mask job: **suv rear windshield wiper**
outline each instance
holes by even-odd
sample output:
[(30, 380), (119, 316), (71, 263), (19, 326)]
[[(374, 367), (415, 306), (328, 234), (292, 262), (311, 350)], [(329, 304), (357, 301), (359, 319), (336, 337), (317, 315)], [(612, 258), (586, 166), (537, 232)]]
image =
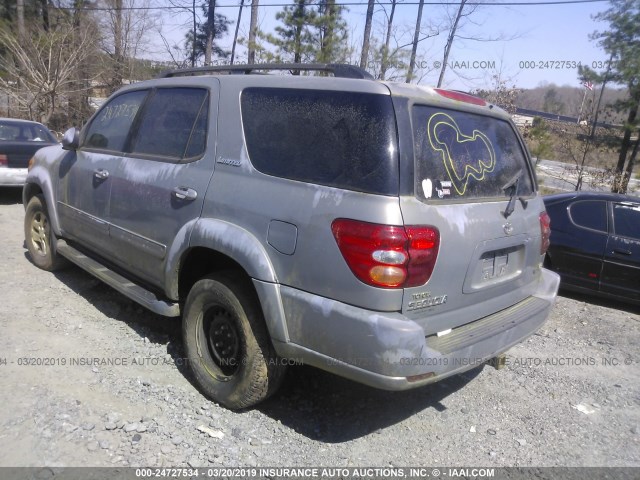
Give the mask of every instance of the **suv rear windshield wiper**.
[(502, 212), (505, 218), (507, 218), (514, 212), (515, 208), (515, 201), (517, 197), (525, 208), (528, 202), (522, 197), (518, 197), (519, 185), (523, 175), (523, 171), (521, 168), (502, 188), (505, 193), (510, 189), (510, 199), (504, 212)]

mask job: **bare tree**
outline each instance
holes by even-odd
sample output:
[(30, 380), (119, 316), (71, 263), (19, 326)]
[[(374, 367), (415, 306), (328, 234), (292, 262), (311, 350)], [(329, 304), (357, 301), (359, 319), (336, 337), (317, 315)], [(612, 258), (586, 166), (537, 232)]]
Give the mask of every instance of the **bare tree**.
[(149, 34), (158, 20), (158, 14), (148, 8), (151, 6), (150, 0), (103, 0), (107, 14), (101, 17), (100, 24), (102, 34), (100, 38), (100, 46), (110, 59), (110, 65), (106, 65), (104, 82), (111, 92), (120, 87), (125, 79), (131, 79), (135, 77), (135, 60), (145, 53), (149, 44)]
[(114, 37), (113, 41), (114, 47), (113, 53), (114, 65), (113, 77), (114, 81), (114, 87), (116, 88), (122, 85), (123, 75), (123, 62), (124, 58), (123, 51), (123, 31), (122, 27), (123, 15), (122, 8), (123, 4), (123, 0), (114, 0), (115, 7), (114, 10), (110, 12), (112, 21)]
[(21, 39), (25, 36), (24, 9), (24, 0), (16, 0), (17, 25), (18, 34)]
[[(445, 47), (444, 54), (439, 77), (437, 87), (441, 87), (443, 82), (447, 64), (452, 45), (455, 38), (459, 23), (463, 15), (464, 8), (467, 0), (461, 0), (461, 2), (454, 20), (450, 29)], [(468, 16), (471, 12), (467, 13)]]
[(257, 37), (258, 29), (257, 25), (259, 9), (259, 0), (252, 0), (251, 6), (250, 21), (250, 25), (248, 41), (248, 63), (251, 64), (255, 63), (255, 58)]
[[(391, 0), (391, 9), (389, 14), (387, 17), (387, 25), (384, 44), (382, 48), (381, 56), (380, 77), (381, 80), (384, 80), (386, 75), (390, 58), (389, 52), (390, 45), (390, 41), (392, 32), (396, 6), (398, 2), (395, 0)], [(386, 16), (386, 10), (384, 10), (385, 14)]]
[(482, 6), (481, 1), (470, 3), (466, 0), (461, 0), (453, 16), (448, 14), (448, 27), (449, 32), (446, 43), (440, 68), (440, 75), (437, 83), (437, 87), (443, 86), (445, 74), (449, 65), (449, 59), (454, 43), (456, 39), (477, 42), (491, 42), (512, 40), (518, 38), (519, 34), (507, 35), (500, 32), (495, 35), (487, 35), (477, 32), (464, 36), (463, 33), (465, 26), (470, 23), (479, 28), (482, 24), (470, 19), (477, 11), (480, 6)]
[[(44, 30), (48, 30), (50, 26), (49, 19), (49, 5), (47, 0), (39, 0), (41, 10), (42, 18), (42, 25)], [(22, 1), (24, 0), (19, 0)]]
[[(168, 0), (169, 5), (171, 6), (173, 11), (179, 12), (181, 11), (187, 13), (191, 18), (189, 22), (185, 23), (183, 28), (190, 28), (192, 32), (197, 32), (198, 18), (196, 0)], [(165, 50), (172, 59), (172, 62), (179, 68), (187, 67), (187, 62), (182, 58), (177, 57), (183, 57), (182, 46), (174, 44), (172, 46), (162, 32), (162, 28), (156, 28), (157, 33), (161, 37)], [(191, 67), (195, 67), (197, 56), (197, 43), (192, 35), (185, 44), (186, 50), (190, 50), (188, 61)], [(187, 26), (187, 23), (191, 25)]]
[[(47, 123), (56, 110), (60, 100), (76, 93), (78, 69), (88, 56), (92, 54), (95, 35), (95, 31), (88, 27), (74, 28), (73, 23), (58, 23), (55, 28), (51, 27), (48, 31), (38, 27), (30, 28), (22, 39), (5, 27), (0, 29), (0, 41), (6, 52), (0, 59), (0, 67), (5, 73), (0, 79), (0, 89), (11, 98), (13, 104), (17, 106), (20, 116)], [(16, 79), (21, 79), (19, 87)]]
[(422, 18), (422, 13), (424, 4), (424, 0), (420, 0), (413, 41), (412, 45), (412, 49), (408, 72), (407, 73), (406, 83), (410, 83), (412, 81), (414, 73), (416, 56), (421, 28)]
[(365, 25), (363, 37), (363, 43), (361, 53), (360, 64), (360, 68), (366, 69), (369, 51), (371, 28), (374, 10), (375, 0), (368, 0), (368, 4), (365, 21)]
[(206, 37), (205, 44), (205, 53), (204, 64), (207, 66), (211, 65), (212, 54), (213, 48), (213, 42), (216, 35), (215, 26), (215, 18), (216, 0), (208, 0), (207, 16), (207, 20), (205, 26)]
[(241, 21), (242, 16), (242, 12), (244, 5), (244, 0), (241, 0), (235, 29), (232, 47), (231, 53), (230, 64), (232, 65), (234, 64), (236, 45), (237, 45), (239, 29)]

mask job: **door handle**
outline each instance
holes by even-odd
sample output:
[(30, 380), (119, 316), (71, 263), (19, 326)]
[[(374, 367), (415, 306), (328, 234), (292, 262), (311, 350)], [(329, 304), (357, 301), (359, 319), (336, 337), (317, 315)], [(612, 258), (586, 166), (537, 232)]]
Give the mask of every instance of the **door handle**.
[(173, 196), (180, 200), (192, 201), (197, 198), (197, 192), (191, 188), (185, 187), (175, 187), (172, 192)]
[(99, 170), (95, 170), (94, 173), (95, 178), (99, 179), (100, 180), (104, 180), (108, 178), (109, 177), (109, 173), (107, 170), (103, 169), (97, 169)]
[(632, 252), (628, 250), (618, 249), (614, 249), (613, 253), (627, 256), (632, 255)]

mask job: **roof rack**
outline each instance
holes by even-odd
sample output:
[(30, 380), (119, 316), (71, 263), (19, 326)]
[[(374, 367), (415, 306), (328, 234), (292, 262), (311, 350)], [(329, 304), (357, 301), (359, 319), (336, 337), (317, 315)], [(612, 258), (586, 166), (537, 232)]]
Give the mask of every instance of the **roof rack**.
[(267, 64), (230, 65), (222, 66), (209, 66), (170, 70), (164, 71), (159, 74), (157, 78), (163, 78), (192, 75), (212, 73), (226, 72), (230, 74), (250, 74), (255, 71), (266, 70), (315, 71), (323, 71), (332, 73), (336, 77), (342, 78), (363, 79), (373, 79), (372, 75), (357, 66), (345, 64), (316, 64), (314, 63), (306, 64), (284, 63), (278, 64)]

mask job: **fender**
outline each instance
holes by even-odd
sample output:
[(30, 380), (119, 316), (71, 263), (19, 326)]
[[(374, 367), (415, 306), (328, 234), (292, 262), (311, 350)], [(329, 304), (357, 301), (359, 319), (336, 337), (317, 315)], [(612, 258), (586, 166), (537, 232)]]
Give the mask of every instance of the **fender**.
[(240, 264), (250, 277), (254, 279), (272, 283), (278, 283), (275, 271), (268, 255), (260, 241), (250, 232), (238, 226), (222, 220), (212, 219), (199, 219), (194, 226), (189, 243), (189, 247), (204, 247), (213, 249), (228, 256)]
[(52, 230), (57, 237), (61, 237), (62, 233), (58, 217), (57, 206), (54, 196), (54, 187), (48, 169), (44, 166), (40, 165), (36, 165), (28, 174), (25, 185), (23, 188), (22, 196), (24, 208), (26, 209), (29, 199), (34, 196), (37, 189), (41, 190), (46, 203)]
[(28, 201), (34, 194), (34, 190), (38, 188), (42, 191), (47, 205), (51, 226), (56, 237), (63, 237), (63, 232), (59, 220), (57, 208), (57, 189), (58, 179), (60, 175), (60, 163), (66, 158), (75, 155), (75, 152), (63, 150), (60, 144), (42, 148), (36, 152), (33, 158), (33, 165), (27, 176), (22, 194), (24, 208), (26, 208)]
[(263, 246), (256, 237), (246, 230), (222, 220), (212, 219), (194, 219), (183, 226), (178, 233), (168, 252), (165, 267), (165, 291), (169, 298), (178, 299), (179, 273), (184, 254), (189, 248), (200, 247), (211, 249), (223, 254), (237, 262), (247, 273), (251, 277), (262, 307), (268, 329), (273, 339), (285, 342), (289, 340), (279, 286), (276, 275), (271, 262)]
[(177, 299), (179, 295), (178, 290), (178, 277), (184, 254), (189, 248), (200, 247), (211, 249), (223, 254), (237, 262), (248, 274), (253, 279), (269, 283), (277, 283), (277, 278), (271, 262), (264, 248), (257, 238), (248, 231), (228, 222), (222, 220), (197, 218), (185, 224), (176, 235), (175, 239), (168, 251), (165, 267), (165, 291), (169, 298)]

